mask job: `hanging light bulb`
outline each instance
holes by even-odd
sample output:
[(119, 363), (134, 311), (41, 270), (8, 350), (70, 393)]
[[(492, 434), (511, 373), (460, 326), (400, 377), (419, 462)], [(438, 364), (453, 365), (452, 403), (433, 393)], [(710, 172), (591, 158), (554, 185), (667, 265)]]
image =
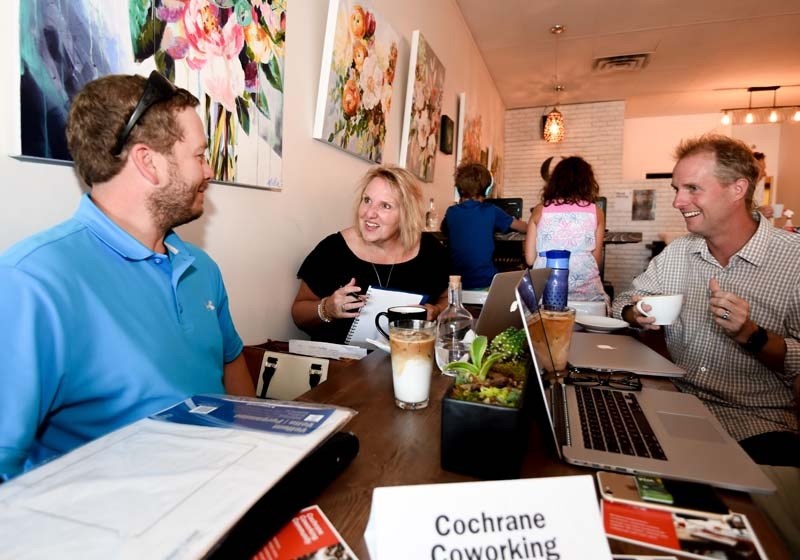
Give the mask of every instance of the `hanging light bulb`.
[(745, 123), (749, 124), (753, 124), (754, 118), (751, 110), (752, 106), (752, 89), (750, 89), (749, 94), (748, 111), (745, 117)]
[(564, 137), (564, 126), (563, 115), (555, 108), (548, 113), (544, 128), (544, 141), (551, 143), (557, 143), (562, 141)]
[(774, 90), (773, 91), (773, 106), (768, 118), (769, 122), (774, 123), (778, 121), (778, 114), (776, 110), (776, 97), (777, 89), (776, 89)]
[(725, 111), (721, 119), (721, 124), (726, 126), (731, 124), (731, 117), (728, 111)]
[(565, 31), (565, 27), (561, 25), (555, 25), (550, 28), (550, 32), (555, 36), (555, 46), (554, 77), (556, 84), (554, 88), (556, 93), (556, 106), (549, 112), (545, 121), (543, 133), (544, 140), (549, 143), (557, 143), (563, 140), (565, 132), (565, 127), (562, 113), (558, 110), (559, 100), (559, 93), (564, 89), (563, 85), (558, 83), (558, 36)]
[(798, 110), (794, 113), (793, 120), (796, 122), (800, 122), (800, 110)]

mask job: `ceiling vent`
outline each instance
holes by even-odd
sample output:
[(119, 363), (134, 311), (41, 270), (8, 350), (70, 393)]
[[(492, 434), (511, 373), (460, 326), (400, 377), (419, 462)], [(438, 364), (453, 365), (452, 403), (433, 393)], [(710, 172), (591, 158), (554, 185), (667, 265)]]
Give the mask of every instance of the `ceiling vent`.
[(598, 73), (627, 72), (639, 71), (645, 67), (649, 61), (650, 53), (637, 53), (631, 54), (594, 58), (593, 70)]

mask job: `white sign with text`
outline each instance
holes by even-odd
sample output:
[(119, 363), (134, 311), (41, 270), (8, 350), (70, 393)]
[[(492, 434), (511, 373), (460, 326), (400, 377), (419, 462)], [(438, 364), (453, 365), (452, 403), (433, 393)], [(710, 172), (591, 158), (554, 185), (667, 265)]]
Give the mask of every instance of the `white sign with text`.
[(453, 560), (524, 560), (533, 559), (560, 560), (611, 559), (609, 544), (603, 529), (593, 478), (588, 475), (561, 477), (375, 488), (373, 493), (372, 508), (364, 537), (372, 560), (410, 559)]

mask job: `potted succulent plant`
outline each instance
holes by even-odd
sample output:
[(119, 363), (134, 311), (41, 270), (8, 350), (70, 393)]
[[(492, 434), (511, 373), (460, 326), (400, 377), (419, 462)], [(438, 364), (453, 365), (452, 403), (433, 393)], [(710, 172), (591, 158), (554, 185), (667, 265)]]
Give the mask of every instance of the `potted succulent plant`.
[(457, 372), (453, 385), (443, 399), (441, 434), (442, 438), (441, 461), (443, 469), (484, 478), (512, 478), (518, 476), (527, 441), (529, 423), (524, 404), (525, 384), (530, 363), (524, 331), (512, 327), (495, 337), (490, 345), (484, 336), (475, 337), (471, 345), (469, 362), (453, 362), (446, 367)]

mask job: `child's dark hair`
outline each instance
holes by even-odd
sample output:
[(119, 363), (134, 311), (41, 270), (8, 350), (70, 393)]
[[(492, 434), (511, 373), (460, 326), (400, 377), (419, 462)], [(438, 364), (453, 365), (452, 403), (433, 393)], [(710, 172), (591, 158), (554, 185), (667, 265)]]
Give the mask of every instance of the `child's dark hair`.
[(559, 162), (553, 171), (541, 195), (542, 203), (546, 206), (553, 204), (576, 204), (580, 206), (586, 206), (596, 202), (599, 192), (599, 187), (590, 164), (580, 157), (576, 156), (570, 156)]
[(475, 198), (479, 195), (483, 195), (486, 188), (490, 185), (492, 178), (490, 171), (483, 165), (479, 163), (466, 163), (458, 166), (455, 175), (455, 185), (462, 197), (471, 198)]

